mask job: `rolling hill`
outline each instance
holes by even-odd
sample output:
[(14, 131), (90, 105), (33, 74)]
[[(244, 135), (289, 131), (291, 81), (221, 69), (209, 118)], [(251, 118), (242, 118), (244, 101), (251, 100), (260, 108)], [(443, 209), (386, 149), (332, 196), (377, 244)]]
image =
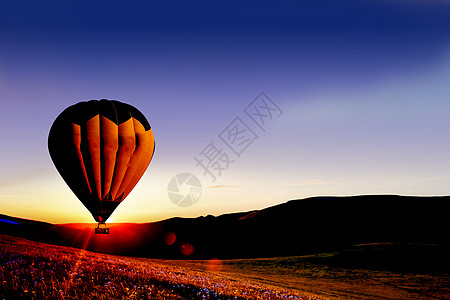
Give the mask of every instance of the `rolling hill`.
[[(419, 260), (422, 254), (432, 259), (428, 263), (417, 266), (426, 271), (443, 268), (448, 270), (448, 264), (443, 265), (441, 259), (447, 252), (449, 245), (446, 204), (450, 201), (450, 196), (428, 197), (419, 197), (388, 195), (369, 195), (345, 197), (316, 197), (290, 201), (260, 210), (194, 218), (173, 218), (157, 222), (138, 224), (110, 224), (110, 235), (94, 235), (93, 224), (80, 225), (70, 224), (57, 225), (0, 215), (0, 233), (24, 238), (35, 241), (79, 248), (102, 253), (154, 258), (190, 258), (201, 259), (218, 258), (222, 259), (291, 256), (312, 254), (352, 248), (357, 245), (386, 243), (400, 245), (389, 250), (389, 256), (385, 253), (378, 260), (383, 262), (385, 257), (390, 258), (384, 264), (388, 267), (402, 256), (404, 261), (402, 265), (407, 266), (409, 260)], [(374, 260), (379, 254), (373, 250), (351, 256), (367, 262), (367, 256)], [(339, 263), (353, 264), (353, 260), (344, 255)], [(416, 245), (410, 247), (404, 245)]]

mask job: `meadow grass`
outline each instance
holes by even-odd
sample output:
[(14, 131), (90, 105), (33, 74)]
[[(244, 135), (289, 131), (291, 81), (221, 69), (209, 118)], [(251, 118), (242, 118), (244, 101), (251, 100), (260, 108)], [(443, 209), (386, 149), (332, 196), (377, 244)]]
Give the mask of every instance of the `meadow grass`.
[[(389, 299), (393, 300), (404, 299), (450, 299), (450, 275), (449, 271), (429, 272), (419, 272), (368, 269), (355, 267), (350, 268), (337, 263), (341, 261), (339, 257), (341, 253), (324, 253), (315, 255), (268, 258), (220, 260), (215, 261), (193, 260), (187, 260), (169, 261), (174, 265), (200, 271), (206, 271), (231, 277), (237, 280), (281, 288), (298, 292), (304, 295), (313, 295), (329, 299)], [(393, 245), (384, 245), (389, 248)]]
[(0, 235), (0, 299), (321, 299), (312, 295), (303, 295), (297, 292), (286, 289), (266, 286), (262, 284), (257, 284), (208, 271), (194, 270), (186, 267), (176, 266), (168, 261), (162, 261), (115, 256), (95, 253), (68, 247), (50, 245), (29, 241), (24, 239)]
[(212, 260), (171, 260), (135, 258), (102, 254), (66, 247), (49, 245), (18, 238), (0, 235), (0, 299), (316, 299), (450, 299), (450, 277), (448, 272), (420, 273), (345, 267), (339, 264), (339, 253), (327, 253), (305, 256), (251, 259)]

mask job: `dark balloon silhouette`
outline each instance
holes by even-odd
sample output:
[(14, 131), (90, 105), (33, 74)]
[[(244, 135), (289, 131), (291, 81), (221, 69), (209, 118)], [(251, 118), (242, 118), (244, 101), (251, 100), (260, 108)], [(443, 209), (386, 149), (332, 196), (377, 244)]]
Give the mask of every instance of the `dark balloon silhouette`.
[(48, 141), (49, 153), (59, 173), (74, 193), (89, 211), (97, 222), (104, 223), (118, 206), (128, 195), (143, 175), (151, 160), (154, 152), (155, 144), (153, 133), (150, 124), (141, 112), (131, 105), (117, 101), (101, 99), (78, 103), (67, 108), (56, 118), (50, 130)]

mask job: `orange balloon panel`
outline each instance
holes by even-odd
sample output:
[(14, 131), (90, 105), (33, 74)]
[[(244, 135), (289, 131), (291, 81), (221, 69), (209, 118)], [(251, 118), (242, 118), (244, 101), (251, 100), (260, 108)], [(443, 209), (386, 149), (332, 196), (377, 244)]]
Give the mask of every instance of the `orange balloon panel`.
[(79, 103), (69, 107), (60, 114), (53, 124), (49, 134), (48, 146), (51, 157), (57, 169), (67, 184), (91, 213), (97, 222), (105, 222), (115, 209), (126, 197), (131, 191), (145, 172), (152, 158), (155, 147), (154, 137), (150, 125), (142, 113), (132, 106), (118, 101), (102, 100), (93, 100)]

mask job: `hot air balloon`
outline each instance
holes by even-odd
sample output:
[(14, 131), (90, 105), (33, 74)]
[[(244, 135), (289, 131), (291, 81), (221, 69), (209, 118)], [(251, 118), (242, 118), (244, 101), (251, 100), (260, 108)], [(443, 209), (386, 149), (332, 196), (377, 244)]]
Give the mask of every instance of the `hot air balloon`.
[(89, 211), (98, 223), (96, 233), (109, 233), (109, 229), (101, 228), (116, 208), (128, 195), (145, 172), (154, 154), (155, 144), (153, 133), (150, 124), (141, 112), (131, 105), (114, 100), (103, 99), (80, 102), (65, 109), (56, 119), (51, 127), (48, 139), (48, 147), (51, 158), (56, 168), (64, 180), (73, 192)]

